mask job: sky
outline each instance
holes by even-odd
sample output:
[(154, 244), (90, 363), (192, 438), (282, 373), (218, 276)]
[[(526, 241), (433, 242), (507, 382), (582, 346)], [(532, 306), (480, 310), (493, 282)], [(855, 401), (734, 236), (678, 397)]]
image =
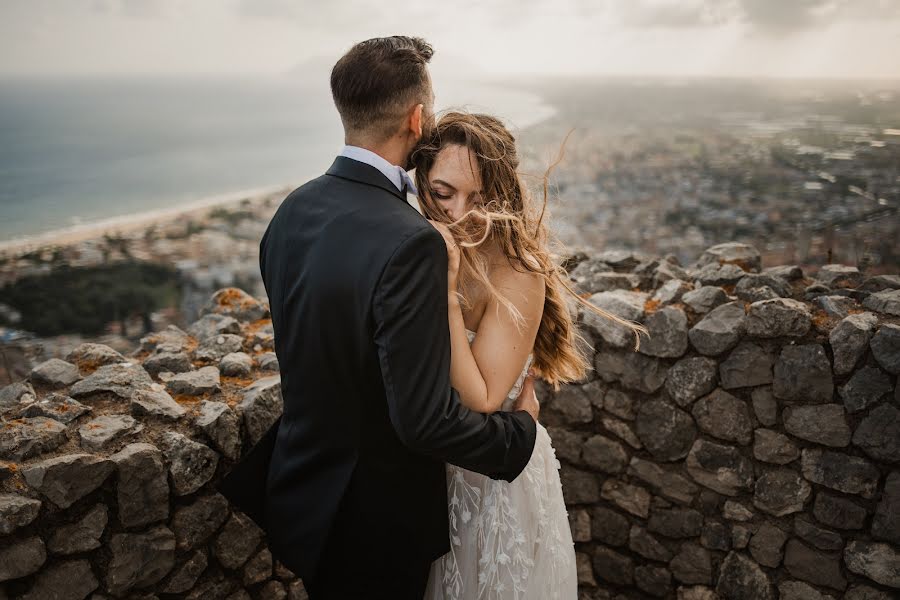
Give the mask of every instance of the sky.
[(113, 75), (279, 75), (303, 65), (328, 66), (356, 41), (381, 35), (402, 34), (424, 36), (435, 48), (435, 71), (506, 76), (563, 75), (867, 78), (900, 79), (900, 0), (442, 0), (8, 0), (0, 0), (0, 77), (91, 77)]

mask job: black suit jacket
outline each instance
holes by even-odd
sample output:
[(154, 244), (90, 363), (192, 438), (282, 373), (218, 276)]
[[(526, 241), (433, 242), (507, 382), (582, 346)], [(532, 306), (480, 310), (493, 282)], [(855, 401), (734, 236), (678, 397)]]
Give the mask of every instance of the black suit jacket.
[(270, 305), (284, 401), (283, 415), (221, 483), (219, 490), (265, 529), (272, 554), (302, 578), (313, 575), (323, 546), (330, 535), (343, 535), (342, 545), (375, 538), (383, 552), (412, 549), (427, 560), (449, 551), (445, 461), (498, 479), (513, 480), (529, 461), (535, 438), (535, 423), (525, 411), (480, 414), (464, 408), (449, 381), (450, 351), (448, 316), (447, 250), (442, 236), (377, 168), (340, 156), (326, 173), (292, 192), (278, 208), (260, 242), (260, 266)]

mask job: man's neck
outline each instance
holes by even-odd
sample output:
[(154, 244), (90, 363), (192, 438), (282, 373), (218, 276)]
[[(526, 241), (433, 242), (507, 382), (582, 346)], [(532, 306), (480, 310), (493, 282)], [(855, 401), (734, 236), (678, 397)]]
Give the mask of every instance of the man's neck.
[(354, 140), (345, 140), (346, 145), (356, 146), (370, 151), (380, 156), (393, 165), (397, 165), (405, 168), (407, 163), (408, 153), (405, 147), (398, 143), (390, 142), (383, 144), (370, 144), (362, 141)]

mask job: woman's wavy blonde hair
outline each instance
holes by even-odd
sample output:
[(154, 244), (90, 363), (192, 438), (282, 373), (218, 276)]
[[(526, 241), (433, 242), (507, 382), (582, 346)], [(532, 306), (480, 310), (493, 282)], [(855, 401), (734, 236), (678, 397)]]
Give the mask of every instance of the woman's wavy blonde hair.
[[(519, 163), (514, 138), (500, 120), (489, 115), (453, 111), (444, 114), (433, 128), (427, 131), (409, 159), (415, 168), (420, 207), (426, 218), (446, 224), (460, 247), (459, 294), (463, 307), (472, 308), (472, 303), (465, 291), (480, 287), (508, 309), (519, 326), (524, 322), (521, 312), (490, 282), (487, 256), (477, 248), (488, 239), (495, 239), (514, 269), (519, 266), (527, 271), (540, 274), (545, 282), (545, 303), (534, 346), (534, 367), (539, 377), (558, 390), (561, 384), (582, 381), (591, 365), (588, 358), (578, 351), (578, 339), (590, 346), (578, 332), (564, 297), (565, 292), (590, 311), (630, 329), (635, 335), (635, 350), (640, 346), (639, 332), (648, 332), (642, 325), (616, 316), (586, 301), (571, 285), (567, 271), (555, 262), (550, 253), (550, 233), (544, 221), (548, 203), (550, 174), (563, 158), (564, 141), (559, 155), (542, 176), (543, 203), (539, 210), (535, 207), (518, 171)], [(429, 174), (441, 149), (451, 145), (460, 145), (470, 150), (476, 161), (482, 184), (481, 198), (473, 208), (453, 222), (435, 199), (429, 180)]]

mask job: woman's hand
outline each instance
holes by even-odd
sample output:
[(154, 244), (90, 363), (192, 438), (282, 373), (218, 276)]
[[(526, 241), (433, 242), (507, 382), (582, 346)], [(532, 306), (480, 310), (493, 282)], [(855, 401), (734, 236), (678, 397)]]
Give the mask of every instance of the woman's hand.
[(448, 254), (448, 292), (453, 295), (457, 290), (457, 281), (460, 262), (460, 251), (458, 246), (449, 229), (446, 224), (429, 219), (429, 222), (441, 233), (444, 238)]

